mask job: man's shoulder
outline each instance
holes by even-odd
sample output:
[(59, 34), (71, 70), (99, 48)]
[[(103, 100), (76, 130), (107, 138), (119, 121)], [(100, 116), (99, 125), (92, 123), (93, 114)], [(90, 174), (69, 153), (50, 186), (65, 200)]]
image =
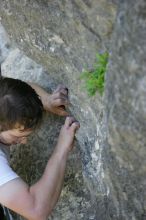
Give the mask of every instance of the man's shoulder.
[(9, 160), (9, 156), (7, 156), (8, 152), (7, 150), (8, 146), (1, 143), (0, 144), (0, 186), (5, 185), (3, 184), (7, 183), (12, 180), (18, 178), (18, 175), (14, 172), (10, 166)]
[(5, 156), (9, 161), (10, 148), (7, 144), (6, 146), (5, 144), (0, 142), (0, 156)]

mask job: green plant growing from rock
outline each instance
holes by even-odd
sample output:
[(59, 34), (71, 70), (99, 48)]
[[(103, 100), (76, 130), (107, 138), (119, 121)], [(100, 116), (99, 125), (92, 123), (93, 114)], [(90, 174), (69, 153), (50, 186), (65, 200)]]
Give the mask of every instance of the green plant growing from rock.
[(82, 73), (81, 74), (80, 79), (83, 79), (85, 81), (85, 85), (84, 87), (87, 91), (89, 96), (94, 96), (97, 91), (102, 95), (104, 90), (104, 81), (108, 59), (109, 55), (108, 52), (105, 52), (101, 54), (97, 53), (96, 56), (97, 60), (94, 66), (93, 70), (90, 71), (86, 70)]

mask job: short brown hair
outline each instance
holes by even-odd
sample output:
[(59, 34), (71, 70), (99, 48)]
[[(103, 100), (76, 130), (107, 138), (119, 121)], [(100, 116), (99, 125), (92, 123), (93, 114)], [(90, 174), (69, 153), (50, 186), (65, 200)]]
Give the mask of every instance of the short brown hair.
[(23, 125), (25, 130), (26, 129), (34, 129), (40, 122), (42, 118), (43, 114), (43, 106), (41, 101), (39, 97), (33, 88), (26, 83), (20, 80), (16, 79), (8, 78), (4, 77), (0, 77), (0, 131), (4, 131), (6, 130), (13, 129), (16, 125), (17, 124)]

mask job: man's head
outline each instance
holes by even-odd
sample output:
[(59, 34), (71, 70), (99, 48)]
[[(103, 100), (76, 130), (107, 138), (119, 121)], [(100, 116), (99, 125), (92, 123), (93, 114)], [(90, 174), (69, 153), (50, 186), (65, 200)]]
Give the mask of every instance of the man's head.
[(23, 141), (19, 141), (25, 138), (30, 134), (33, 129), (35, 129), (40, 122), (42, 118), (43, 112), (43, 107), (42, 103), (40, 99), (36, 93), (33, 88), (26, 83), (22, 81), (17, 79), (7, 78), (0, 77), (0, 137), (2, 141), (6, 143), (11, 144), (16, 142), (17, 138), (19, 143)]

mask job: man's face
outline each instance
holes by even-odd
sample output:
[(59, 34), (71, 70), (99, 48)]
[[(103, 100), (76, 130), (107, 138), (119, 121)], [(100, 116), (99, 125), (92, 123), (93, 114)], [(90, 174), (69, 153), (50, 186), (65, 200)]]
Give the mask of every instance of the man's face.
[(31, 129), (23, 130), (23, 128), (21, 127), (17, 128), (15, 128), (10, 130), (4, 131), (0, 133), (0, 141), (4, 143), (5, 144), (11, 145), (12, 144), (26, 144), (27, 142), (27, 137), (31, 134), (33, 130)]

